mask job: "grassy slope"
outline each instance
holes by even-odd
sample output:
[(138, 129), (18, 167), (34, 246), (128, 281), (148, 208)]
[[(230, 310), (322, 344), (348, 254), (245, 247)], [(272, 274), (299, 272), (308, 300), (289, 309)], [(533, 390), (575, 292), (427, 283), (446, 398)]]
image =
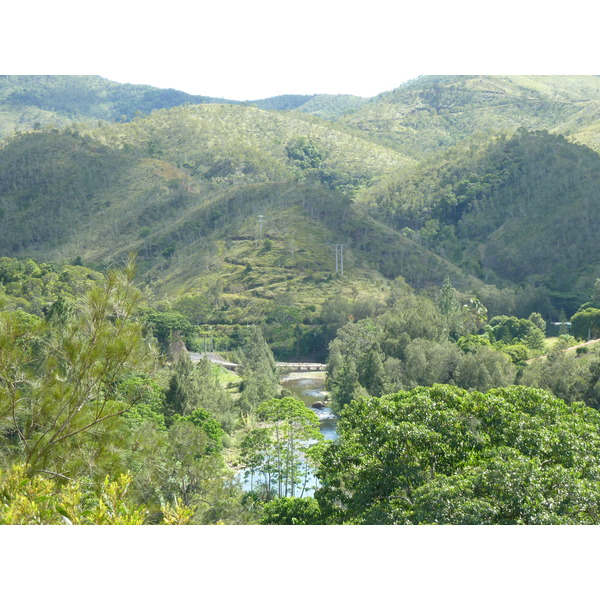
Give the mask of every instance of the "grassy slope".
[(357, 110), (368, 102), (368, 99), (360, 97), (348, 95), (336, 95), (320, 94), (315, 96), (297, 108), (298, 111), (314, 115), (324, 119), (335, 121), (339, 120), (340, 118)]
[(311, 138), (324, 154), (321, 171), (332, 170), (349, 178), (372, 179), (403, 165), (410, 164), (414, 161), (394, 151), (340, 129), (324, 121), (301, 114), (268, 112), (249, 106), (217, 105), (202, 105), (176, 108), (168, 111), (157, 111), (150, 116), (127, 124), (96, 130), (93, 134), (96, 138), (117, 147), (138, 149), (186, 168), (194, 175), (206, 179), (223, 178), (238, 181), (242, 178), (246, 181), (280, 180), (291, 177), (301, 177), (302, 173), (288, 159), (286, 150), (289, 144), (302, 137)]
[[(251, 107), (206, 105), (159, 111), (144, 119), (96, 128), (73, 128), (65, 132), (41, 131), (12, 138), (0, 149), (1, 193), (0, 254), (30, 256), (42, 260), (72, 261), (78, 255), (90, 266), (99, 267), (122, 259), (130, 251), (138, 251), (140, 280), (162, 298), (201, 294), (218, 285), (239, 321), (252, 319), (252, 311), (262, 311), (261, 302), (287, 303), (299, 306), (318, 305), (335, 294), (356, 296), (365, 293), (381, 298), (388, 284), (384, 277), (402, 276), (417, 286), (438, 285), (449, 272), (460, 288), (472, 283), (454, 267), (398, 233), (354, 210), (348, 196), (356, 189), (410, 161), (396, 153), (310, 117), (288, 113), (269, 113)], [(304, 170), (287, 157), (286, 147), (299, 138), (309, 138), (324, 151), (320, 168)], [(336, 277), (332, 243), (345, 243), (345, 278)], [(257, 239), (257, 214), (265, 214), (263, 238), (271, 240), (272, 247), (266, 251)], [(243, 273), (249, 263), (252, 271)]]
[(600, 78), (588, 76), (429, 76), (414, 80), (392, 91), (384, 93), (372, 99), (363, 107), (340, 121), (346, 124), (367, 131), (390, 144), (401, 152), (417, 158), (446, 147), (475, 134), (514, 130), (520, 127), (531, 129), (545, 129), (570, 136), (595, 148), (600, 144), (598, 125), (600, 118)]
[[(152, 260), (146, 275), (157, 293), (186, 294), (200, 293), (220, 279), (226, 292), (275, 300), (290, 295), (302, 298), (292, 304), (319, 304), (327, 297), (345, 289), (355, 295), (368, 289), (377, 296), (382, 295), (376, 290), (388, 287), (383, 275), (393, 278), (401, 275), (410, 283), (419, 287), (441, 284), (446, 274), (450, 274), (461, 289), (477, 284), (475, 279), (466, 277), (455, 267), (401, 235), (350, 207), (334, 194), (317, 187), (292, 184), (258, 184), (249, 189), (232, 190), (213, 200), (210, 205), (194, 208), (162, 231), (162, 235), (176, 242), (178, 252), (170, 259)], [(190, 223), (205, 223), (204, 215), (211, 213), (211, 207), (229, 205), (231, 210), (227, 225), (214, 224), (214, 229), (196, 237), (191, 233)], [(342, 279), (335, 276), (335, 255), (332, 243), (345, 243), (344, 266), (346, 276)], [(259, 236), (257, 214), (263, 214), (263, 237)], [(270, 249), (265, 249), (265, 239), (270, 240)], [(340, 215), (345, 209), (348, 215), (340, 220)], [(141, 254), (140, 261), (143, 269), (145, 256)], [(204, 274), (198, 273), (199, 265), (203, 265)], [(245, 273), (248, 264), (252, 269)]]

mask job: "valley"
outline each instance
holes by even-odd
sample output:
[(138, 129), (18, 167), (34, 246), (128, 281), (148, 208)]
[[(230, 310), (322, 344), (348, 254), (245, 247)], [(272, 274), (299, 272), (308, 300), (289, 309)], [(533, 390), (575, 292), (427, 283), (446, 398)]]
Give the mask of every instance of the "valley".
[[(371, 98), (332, 95), (280, 96), (245, 103), (144, 86), (122, 85), (95, 76), (1, 76), (0, 81), (0, 488), (8, 499), (0, 508), (2, 523), (70, 522), (237, 524), (597, 523), (600, 488), (596, 462), (600, 447), (600, 349), (587, 342), (600, 336), (600, 78), (593, 76), (425, 76)], [(328, 392), (327, 427), (310, 406), (312, 384), (285, 373), (324, 371), (318, 393)], [(516, 508), (502, 486), (510, 470), (523, 474)], [(111, 520), (101, 510), (109, 485), (116, 485)], [(565, 498), (555, 497), (558, 477), (564, 477)], [(308, 472), (316, 474), (320, 487), (307, 490)], [(247, 479), (242, 488), (234, 475), (241, 471)], [(61, 492), (38, 493), (45, 485)], [(28, 488), (27, 502), (16, 490)]]

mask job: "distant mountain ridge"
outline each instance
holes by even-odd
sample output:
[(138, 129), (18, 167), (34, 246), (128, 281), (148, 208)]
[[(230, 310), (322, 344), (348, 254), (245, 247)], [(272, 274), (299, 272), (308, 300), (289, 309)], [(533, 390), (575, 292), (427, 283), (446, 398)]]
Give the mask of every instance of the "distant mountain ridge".
[[(267, 110), (300, 110), (313, 114), (321, 113), (328, 118), (337, 118), (367, 100), (351, 96), (282, 95), (270, 98), (253, 100), (246, 102), (200, 95), (194, 95), (173, 89), (162, 89), (148, 85), (126, 84), (117, 83), (99, 76), (77, 75), (0, 75), (0, 138), (16, 130), (22, 131), (46, 125), (65, 126), (72, 122), (82, 122), (93, 123), (99, 120), (113, 122), (129, 121), (139, 114), (149, 114), (153, 111), (186, 105), (207, 104), (244, 104)], [(310, 102), (321, 98), (313, 109)]]
[(98, 76), (0, 75), (0, 138), (15, 130), (21, 131), (42, 126), (65, 126), (72, 122), (129, 121), (138, 115), (185, 105), (210, 104), (245, 104), (264, 110), (301, 112), (339, 123), (394, 148), (403, 154), (417, 158), (450, 146), (472, 135), (514, 130), (521, 127), (560, 133), (600, 151), (600, 76), (422, 76), (371, 98), (342, 95), (283, 95), (244, 102), (187, 93), (172, 89), (162, 89), (147, 85), (120, 84)]
[(588, 145), (596, 150), (600, 150), (600, 78), (596, 76), (425, 76), (408, 82), (393, 90), (380, 94), (340, 121), (350, 127), (359, 129), (389, 144), (402, 153), (416, 158), (449, 147), (471, 136), (513, 131), (521, 127), (532, 130), (544, 129), (565, 135), (574, 140)]

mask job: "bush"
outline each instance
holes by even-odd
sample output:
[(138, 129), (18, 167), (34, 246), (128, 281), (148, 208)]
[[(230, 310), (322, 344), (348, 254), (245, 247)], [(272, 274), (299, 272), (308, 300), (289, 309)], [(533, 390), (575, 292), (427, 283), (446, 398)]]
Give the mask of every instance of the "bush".
[(264, 506), (264, 514), (260, 524), (271, 525), (316, 525), (323, 524), (318, 503), (314, 498), (285, 497), (276, 499), (269, 502)]

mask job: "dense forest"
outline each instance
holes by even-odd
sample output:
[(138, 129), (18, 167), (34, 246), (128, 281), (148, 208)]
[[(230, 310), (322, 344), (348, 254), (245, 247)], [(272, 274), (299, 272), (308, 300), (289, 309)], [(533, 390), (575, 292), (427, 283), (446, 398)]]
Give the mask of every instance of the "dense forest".
[[(143, 86), (121, 85), (93, 76), (2, 76), (0, 80), (0, 520), (3, 524), (597, 524), (600, 493), (600, 343), (599, 205), (600, 173), (600, 80), (595, 77), (423, 77), (369, 99), (346, 96), (285, 96), (242, 103)], [(284, 362), (325, 362), (328, 405), (337, 419), (336, 439), (323, 439), (317, 414), (282, 383)], [(215, 362), (214, 356), (237, 366), (234, 372)]]

